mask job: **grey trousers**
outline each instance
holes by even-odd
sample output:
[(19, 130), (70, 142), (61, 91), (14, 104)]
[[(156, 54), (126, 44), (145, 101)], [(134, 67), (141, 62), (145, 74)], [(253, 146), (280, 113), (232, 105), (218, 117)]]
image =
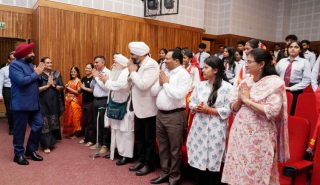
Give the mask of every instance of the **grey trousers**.
[(177, 112), (171, 113), (165, 113), (158, 111), (156, 122), (157, 135), (159, 144), (159, 149), (160, 163), (162, 170), (161, 176), (169, 176), (170, 183), (173, 183), (179, 181), (181, 177), (180, 165), (181, 163), (181, 149), (183, 142), (183, 138), (184, 134), (187, 124), (186, 112), (183, 110)]

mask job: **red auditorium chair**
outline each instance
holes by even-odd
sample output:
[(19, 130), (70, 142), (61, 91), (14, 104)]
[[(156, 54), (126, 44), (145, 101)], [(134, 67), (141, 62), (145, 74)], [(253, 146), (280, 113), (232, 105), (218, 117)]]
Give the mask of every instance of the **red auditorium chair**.
[(299, 95), (295, 112), (295, 116), (303, 117), (304, 118), (310, 121), (310, 132), (309, 137), (312, 137), (312, 134), (315, 128), (315, 126), (317, 122), (318, 116), (316, 102), (316, 97), (315, 93), (303, 93)]
[(316, 144), (316, 151), (314, 157), (314, 165), (312, 175), (311, 181), (311, 185), (319, 185), (320, 183), (320, 132), (318, 132), (318, 140)]
[(309, 132), (310, 126), (309, 121), (303, 118), (298, 117), (294, 116), (289, 116), (288, 119), (289, 141), (290, 156), (290, 160), (284, 163), (278, 163), (280, 178), (280, 185), (306, 185), (307, 179), (307, 173), (312, 167), (312, 162), (305, 160), (304, 159), (305, 152), (309, 136)]
[(290, 91), (286, 91), (287, 101), (287, 111), (289, 116), (290, 114), (290, 112), (292, 105), (293, 96), (291, 92)]
[(311, 85), (307, 86), (303, 91), (303, 93), (314, 93), (314, 92)]

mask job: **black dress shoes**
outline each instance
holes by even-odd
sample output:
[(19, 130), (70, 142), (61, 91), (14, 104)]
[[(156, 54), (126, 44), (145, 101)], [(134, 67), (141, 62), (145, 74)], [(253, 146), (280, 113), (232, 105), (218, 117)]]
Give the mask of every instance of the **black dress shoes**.
[(125, 157), (122, 157), (121, 159), (116, 162), (116, 165), (120, 166), (123, 165), (127, 164), (129, 161), (129, 159)]
[(26, 152), (25, 155), (26, 157), (30, 157), (33, 161), (43, 161), (43, 157), (42, 157), (35, 152)]
[(25, 158), (24, 156), (16, 156), (15, 154), (14, 158), (14, 162), (15, 162), (20, 165), (29, 165), (29, 163)]
[(142, 176), (146, 175), (151, 172), (154, 171), (154, 168), (149, 167), (148, 165), (144, 165), (141, 169), (136, 172), (137, 177), (138, 176)]
[(167, 182), (169, 182), (169, 176), (167, 175), (163, 175), (165, 176), (160, 176), (151, 180), (150, 183), (153, 184), (159, 184)]
[(137, 163), (133, 166), (129, 167), (129, 171), (137, 171), (144, 167), (144, 164), (140, 162)]

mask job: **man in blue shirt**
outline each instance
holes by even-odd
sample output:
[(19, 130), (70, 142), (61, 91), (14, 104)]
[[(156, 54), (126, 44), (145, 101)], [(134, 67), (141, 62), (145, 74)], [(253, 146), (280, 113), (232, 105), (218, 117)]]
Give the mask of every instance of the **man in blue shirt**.
[[(28, 165), (29, 163), (24, 156), (29, 157), (35, 161), (41, 161), (44, 159), (36, 153), (39, 146), (39, 139), (43, 122), (43, 118), (40, 112), (39, 99), (39, 87), (38, 82), (39, 76), (43, 71), (45, 65), (41, 62), (37, 68), (32, 64), (34, 57), (33, 49), (35, 45), (32, 42), (31, 44), (21, 43), (16, 49), (14, 55), (16, 60), (11, 63), (9, 69), (9, 77), (11, 81), (11, 107), (14, 125), (13, 135), (14, 157), (14, 161), (20, 165)], [(27, 124), (30, 124), (31, 130), (27, 145), (25, 150), (23, 146)]]

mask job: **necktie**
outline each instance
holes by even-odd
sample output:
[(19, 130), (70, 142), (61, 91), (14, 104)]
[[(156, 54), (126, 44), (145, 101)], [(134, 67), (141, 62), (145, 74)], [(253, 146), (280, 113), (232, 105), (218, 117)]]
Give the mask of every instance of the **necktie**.
[(289, 87), (290, 80), (292, 67), (292, 64), (294, 60), (289, 60), (289, 63), (286, 69), (284, 76), (284, 80), (286, 87)]
[(200, 65), (200, 61), (202, 52), (199, 52), (198, 61)]

